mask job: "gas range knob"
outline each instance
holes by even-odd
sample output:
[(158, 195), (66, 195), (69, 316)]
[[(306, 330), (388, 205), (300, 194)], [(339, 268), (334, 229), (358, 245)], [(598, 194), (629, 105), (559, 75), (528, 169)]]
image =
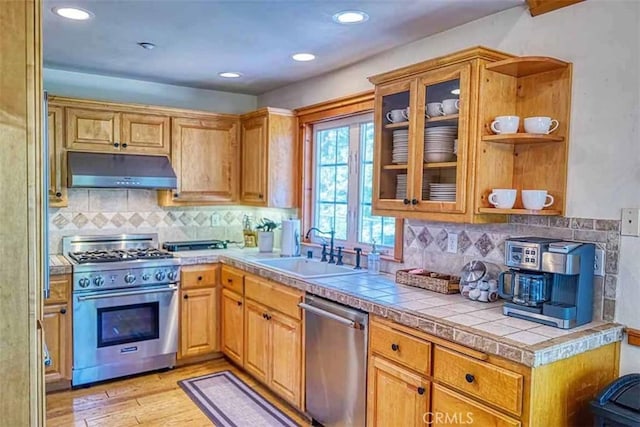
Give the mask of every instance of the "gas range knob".
[(129, 284), (131, 284), (135, 282), (136, 278), (133, 274), (129, 273), (127, 273), (124, 278), (124, 281)]
[(80, 287), (85, 288), (89, 286), (90, 284), (90, 279), (88, 278), (81, 278), (78, 283)]
[(170, 281), (175, 281), (177, 277), (177, 271), (170, 271), (167, 276)]
[(161, 281), (165, 279), (165, 272), (160, 270), (158, 270), (155, 274), (155, 276), (156, 280)]
[(151, 277), (152, 276), (148, 273), (145, 273), (141, 276), (143, 281), (148, 281)]
[(93, 281), (95, 286), (100, 287), (104, 285), (105, 281), (103, 277), (101, 276), (96, 276)]

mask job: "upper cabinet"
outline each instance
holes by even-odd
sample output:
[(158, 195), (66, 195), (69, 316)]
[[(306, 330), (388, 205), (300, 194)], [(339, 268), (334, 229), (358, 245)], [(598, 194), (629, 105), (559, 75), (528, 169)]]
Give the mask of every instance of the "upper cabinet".
[(159, 191), (159, 203), (164, 206), (221, 203), (230, 203), (237, 201), (239, 173), (238, 117), (234, 116), (213, 114), (204, 118), (172, 118), (171, 161), (178, 179), (178, 188), (174, 191)]
[(169, 155), (170, 150), (170, 117), (160, 115), (122, 112), (112, 106), (106, 106), (106, 108), (66, 108), (66, 149), (80, 151), (113, 152), (140, 154)]
[(292, 111), (269, 108), (264, 108), (257, 111), (241, 116), (241, 182), (240, 199), (243, 204), (283, 208), (296, 207), (296, 175), (297, 153), (295, 141), (295, 129), (296, 119)]
[(49, 178), (49, 187), (48, 191), (49, 199), (49, 206), (57, 208), (68, 206), (66, 182), (66, 162), (64, 158), (65, 153), (64, 148), (64, 108), (50, 105), (48, 107), (47, 127)]
[[(504, 221), (509, 213), (559, 215), (564, 212), (567, 138), (571, 84), (571, 64), (550, 58), (517, 58), (485, 48), (474, 48), (372, 77), (370, 81), (375, 84), (375, 139), (373, 198), (373, 212), (379, 215), (459, 222), (483, 222)], [(547, 190), (555, 199), (554, 206), (538, 211), (524, 211), (520, 195), (522, 189)], [(525, 117), (546, 116), (559, 121), (560, 127), (550, 135), (535, 135), (524, 133), (522, 126)], [(517, 189), (518, 197), (513, 209), (497, 209), (489, 204), (488, 197), (492, 189)], [(490, 126), (496, 116), (520, 116), (520, 133), (493, 135)]]

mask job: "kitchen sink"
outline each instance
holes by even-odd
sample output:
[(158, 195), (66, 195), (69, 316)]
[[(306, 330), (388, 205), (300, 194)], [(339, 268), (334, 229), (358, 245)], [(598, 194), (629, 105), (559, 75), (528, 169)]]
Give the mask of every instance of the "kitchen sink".
[(301, 278), (318, 278), (347, 275), (362, 274), (367, 270), (354, 270), (353, 267), (341, 266), (304, 258), (280, 258), (278, 259), (266, 259), (254, 261), (257, 263), (273, 269), (282, 271)]

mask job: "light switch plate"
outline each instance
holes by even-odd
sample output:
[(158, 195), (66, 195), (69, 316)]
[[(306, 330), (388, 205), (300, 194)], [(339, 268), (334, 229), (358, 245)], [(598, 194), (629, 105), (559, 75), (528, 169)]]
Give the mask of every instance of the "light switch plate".
[(213, 227), (220, 226), (221, 219), (219, 214), (215, 212), (211, 214), (211, 226)]
[(604, 275), (605, 253), (606, 252), (602, 249), (595, 248), (594, 273), (594, 275), (603, 277)]
[(621, 229), (621, 235), (632, 236), (636, 237), (640, 236), (640, 208), (622, 208)]
[(447, 238), (447, 252), (450, 253), (457, 253), (458, 247), (458, 234), (456, 233), (448, 233)]

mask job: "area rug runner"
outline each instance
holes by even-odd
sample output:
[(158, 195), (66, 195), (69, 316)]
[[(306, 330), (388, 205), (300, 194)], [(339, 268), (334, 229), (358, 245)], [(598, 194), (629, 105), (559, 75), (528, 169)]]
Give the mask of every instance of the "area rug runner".
[(299, 425), (244, 383), (230, 371), (223, 371), (214, 374), (178, 381), (180, 386), (217, 427), (284, 426), (299, 427)]

